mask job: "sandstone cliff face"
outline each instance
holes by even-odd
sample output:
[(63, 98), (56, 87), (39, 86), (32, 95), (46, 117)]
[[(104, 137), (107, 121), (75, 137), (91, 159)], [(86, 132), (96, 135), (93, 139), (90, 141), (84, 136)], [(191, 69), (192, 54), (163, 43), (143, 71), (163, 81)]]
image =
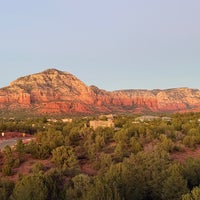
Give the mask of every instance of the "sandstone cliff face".
[(154, 112), (181, 111), (185, 111), (190, 110), (194, 108), (198, 108), (199, 107), (200, 97), (200, 91), (198, 90), (191, 89), (187, 88), (175, 88), (177, 89), (159, 90), (150, 90), (152, 91), (144, 90), (136, 90), (124, 91), (116, 92), (120, 99), (121, 96), (129, 97), (130, 102), (132, 99), (132, 106), (138, 107), (141, 108), (146, 108), (146, 110), (149, 110)]
[(67, 113), (71, 114), (80, 113), (86, 113), (90, 114), (104, 112), (143, 112), (150, 111), (154, 112), (177, 111), (185, 111), (189, 110), (198, 111), (200, 110), (200, 91), (196, 89), (182, 88), (163, 90), (125, 90), (110, 92), (103, 90), (101, 90), (95, 86), (91, 86), (89, 87), (77, 78), (71, 74), (54, 69), (49, 69), (43, 72), (19, 78), (11, 83), (10, 86), (0, 89), (0, 108), (13, 110), (24, 109), (31, 110), (31, 112), (42, 113)]

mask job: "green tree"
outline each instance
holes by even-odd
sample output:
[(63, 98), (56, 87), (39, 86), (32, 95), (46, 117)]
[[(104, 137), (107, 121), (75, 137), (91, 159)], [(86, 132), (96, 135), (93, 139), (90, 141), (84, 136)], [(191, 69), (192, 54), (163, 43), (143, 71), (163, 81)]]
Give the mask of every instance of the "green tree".
[(0, 199), (3, 200), (8, 200), (12, 193), (14, 188), (14, 183), (11, 181), (5, 179), (1, 179), (0, 184)]
[(142, 145), (135, 137), (131, 137), (130, 142), (130, 147), (131, 153), (137, 154), (135, 153), (137, 153), (143, 149)]
[(185, 136), (183, 140), (183, 144), (191, 148), (195, 148), (197, 142), (196, 141), (196, 136), (192, 136), (186, 135), (188, 136)]
[(194, 187), (190, 193), (184, 194), (182, 196), (182, 200), (199, 200), (200, 198), (200, 188), (198, 187)]
[(91, 184), (88, 188), (86, 192), (83, 196), (83, 200), (116, 200), (122, 200), (122, 199), (117, 191), (116, 187), (110, 187), (105, 181), (100, 178), (96, 178), (93, 184)]
[(103, 173), (111, 166), (112, 162), (112, 158), (110, 154), (101, 153), (99, 156), (99, 157), (96, 158), (94, 165), (95, 169), (99, 170), (99, 173)]
[(48, 189), (45, 182), (45, 178), (43, 176), (39, 175), (33, 175), (24, 177), (19, 181), (18, 181), (14, 189), (13, 194), (11, 199), (14, 200), (30, 200), (28, 199), (35, 200), (46, 200), (48, 195)]
[(30, 152), (34, 158), (43, 159), (45, 159), (49, 157), (50, 155), (50, 151), (49, 146), (43, 144), (39, 144), (35, 142), (33, 142), (29, 144), (28, 147), (28, 152)]
[(74, 171), (78, 170), (78, 161), (73, 149), (71, 146), (61, 146), (59, 147), (58, 147), (52, 151), (52, 162), (58, 167), (64, 171)]
[(99, 150), (105, 146), (105, 141), (103, 136), (97, 135), (95, 138), (95, 144), (97, 149)]
[(15, 147), (16, 151), (18, 154), (18, 156), (20, 160), (20, 162), (24, 161), (25, 157), (24, 159), (25, 153), (25, 146), (22, 140), (23, 139), (18, 139)]
[(45, 174), (45, 182), (48, 189), (48, 194), (47, 199), (50, 200), (55, 200), (59, 199), (60, 200), (64, 200), (65, 198), (65, 181), (63, 181), (67, 178), (63, 176), (62, 172), (58, 169), (57, 168), (55, 169), (51, 169), (46, 173)]
[(198, 159), (190, 158), (186, 159), (186, 160), (183, 165), (183, 175), (185, 179), (186, 179), (188, 183), (188, 187), (191, 189), (195, 186), (196, 186), (200, 185), (200, 157), (196, 158)]
[(114, 132), (114, 128), (104, 127), (106, 128), (99, 127), (95, 130), (95, 134), (96, 138), (98, 136), (102, 137), (106, 145), (110, 140), (112, 137), (113, 139)]
[(69, 140), (69, 144), (72, 145), (78, 145), (79, 142), (81, 138), (81, 128), (79, 127), (73, 127), (70, 131), (68, 136)]
[(66, 199), (77, 200), (78, 199), (82, 199), (83, 195), (87, 190), (90, 184), (90, 177), (88, 175), (82, 174), (80, 174), (72, 178), (72, 186), (67, 189), (66, 194)]
[(44, 171), (44, 165), (40, 162), (38, 162), (34, 164), (32, 168), (33, 173), (37, 174), (41, 172), (43, 173)]
[(168, 152), (173, 152), (174, 148), (174, 144), (171, 139), (168, 139), (166, 135), (162, 134), (161, 134), (159, 138), (160, 139), (160, 143), (159, 144), (160, 148)]
[(155, 149), (154, 151), (150, 153), (144, 152), (140, 152), (136, 155), (132, 154), (129, 158), (124, 159), (123, 164), (124, 165), (123, 176), (126, 198), (124, 199), (136, 199), (140, 200), (147, 199), (153, 200), (151, 199), (161, 199), (162, 191), (162, 185), (164, 181), (167, 177), (168, 175), (167, 170), (169, 166), (170, 162), (169, 163), (170, 159), (168, 153), (159, 149)]
[(162, 194), (162, 200), (176, 200), (181, 199), (182, 194), (188, 193), (187, 182), (183, 177), (181, 174), (180, 169), (180, 165), (174, 164), (172, 165), (171, 165), (168, 171), (169, 171), (169, 176), (165, 179), (163, 183)]
[(127, 144), (126, 146), (125, 142), (122, 141), (122, 142), (117, 143), (116, 148), (115, 146), (114, 154), (115, 158), (119, 161), (122, 161), (125, 156), (127, 156), (128, 153), (127, 148)]
[(4, 161), (2, 168), (2, 172), (4, 176), (7, 176), (12, 175), (12, 170), (14, 162), (13, 155), (12, 156), (12, 151), (11, 147), (7, 145), (4, 149), (4, 158), (5, 156)]
[(50, 152), (57, 147), (62, 146), (64, 143), (64, 137), (61, 131), (58, 131), (52, 128), (49, 128), (48, 131), (44, 131), (40, 132), (37, 133), (36, 138), (38, 143), (42, 145), (41, 146), (45, 147), (45, 146), (49, 148)]

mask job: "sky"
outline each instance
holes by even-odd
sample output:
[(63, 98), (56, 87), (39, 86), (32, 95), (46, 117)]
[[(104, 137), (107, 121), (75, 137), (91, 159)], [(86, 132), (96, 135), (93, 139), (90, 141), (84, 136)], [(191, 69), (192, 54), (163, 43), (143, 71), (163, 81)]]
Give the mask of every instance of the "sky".
[(182, 87), (187, 87), (200, 89), (200, 0), (36, 0), (32, 1), (28, 0), (0, 0), (0, 87), (4, 87), (19, 77), (43, 71), (49, 68), (55, 68), (59, 70), (68, 72), (73, 74), (88, 85), (96, 85), (97, 87), (111, 91), (121, 89), (162, 89)]

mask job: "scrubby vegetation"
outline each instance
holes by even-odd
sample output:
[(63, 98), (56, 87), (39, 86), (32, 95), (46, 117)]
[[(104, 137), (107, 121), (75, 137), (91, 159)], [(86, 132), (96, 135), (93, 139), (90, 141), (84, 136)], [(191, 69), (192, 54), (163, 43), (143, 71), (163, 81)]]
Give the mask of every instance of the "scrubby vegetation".
[[(0, 131), (21, 131), (32, 134), (34, 138), (30, 143), (24, 144), (20, 138), (15, 147), (11, 149), (8, 145), (0, 152), (0, 199), (17, 200), (27, 200), (31, 199), (42, 200), (80, 200), (170, 200), (195, 200), (200, 198), (200, 156), (178, 158), (179, 154), (183, 155), (190, 151), (197, 151), (200, 147), (200, 113), (188, 113), (186, 114), (175, 114), (168, 116), (168, 118), (161, 117), (153, 120), (136, 120), (137, 116), (115, 116), (113, 120), (115, 125), (114, 127), (99, 127), (95, 129), (89, 127), (89, 121), (93, 118), (74, 118), (72, 122), (63, 123), (62, 121), (50, 122), (45, 118), (16, 120), (11, 121), (4, 119), (0, 125)], [(103, 120), (107, 120), (104, 116)]]

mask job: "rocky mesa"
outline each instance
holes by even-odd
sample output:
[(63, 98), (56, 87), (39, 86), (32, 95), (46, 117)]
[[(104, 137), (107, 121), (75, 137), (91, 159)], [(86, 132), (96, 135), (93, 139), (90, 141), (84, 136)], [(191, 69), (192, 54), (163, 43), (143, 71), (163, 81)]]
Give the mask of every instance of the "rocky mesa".
[(34, 74), (19, 78), (15, 81), (11, 82), (9, 86), (0, 89), (0, 109), (15, 110), (15, 111), (24, 109), (31, 112), (43, 114), (48, 113), (54, 113), (79, 114), (83, 113), (87, 114), (104, 113), (108, 113), (112, 112), (117, 113), (134, 113), (157, 112), (173, 112), (196, 111), (200, 111), (200, 90), (187, 88), (179, 88), (163, 90), (122, 90), (110, 92), (102, 90), (95, 86), (88, 86), (72, 74), (54, 69), (49, 69), (40, 73)]

